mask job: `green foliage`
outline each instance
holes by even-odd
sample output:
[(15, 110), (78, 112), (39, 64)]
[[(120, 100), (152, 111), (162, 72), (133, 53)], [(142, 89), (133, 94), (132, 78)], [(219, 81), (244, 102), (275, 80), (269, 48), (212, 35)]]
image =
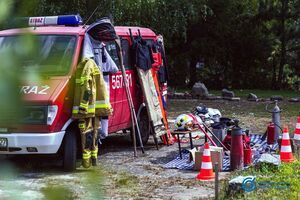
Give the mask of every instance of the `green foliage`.
[[(299, 192), (300, 190), (299, 173), (300, 175), (300, 162), (298, 161), (293, 163), (282, 163), (279, 167), (275, 167), (271, 165), (265, 164), (260, 165), (262, 166), (256, 167), (250, 167), (249, 169), (232, 174), (232, 177), (235, 177), (239, 175), (246, 176), (250, 175), (252, 176), (256, 176), (256, 181), (257, 185), (262, 184), (271, 183), (269, 187), (266, 188), (260, 187), (256, 190), (252, 192), (240, 193), (233, 193), (235, 194), (229, 198), (234, 199), (240, 199), (244, 198), (249, 199), (269, 199), (273, 198), (280, 199), (295, 199), (299, 198), (300, 194)], [(282, 188), (279, 186), (283, 186)]]
[[(187, 84), (192, 85), (196, 81), (200, 80), (206, 83), (208, 87), (219, 89), (224, 87), (241, 88), (283, 88), (298, 89), (299, 83), (297, 68), (299, 64), (299, 11), (300, 5), (299, 0), (292, 1), (276, 0), (247, 0), (243, 1), (231, 0), (193, 0), (189, 1), (181, 0), (111, 0), (72, 0), (68, 1), (50, 0), (40, 0), (37, 5), (20, 13), (31, 15), (51, 15), (80, 13), (86, 21), (97, 6), (99, 7), (88, 23), (104, 16), (111, 16), (117, 25), (143, 26), (151, 28), (158, 33), (162, 33), (165, 38), (171, 79), (169, 83), (174, 86), (179, 86), (183, 87)], [(204, 62), (205, 66), (203, 70), (196, 70), (196, 65), (199, 61)], [(31, 5), (38, 1), (30, 1)]]
[[(231, 0), (150, 0), (137, 1), (133, 0), (71, 0), (67, 1), (53, 0), (33, 0), (31, 1), (19, 1), (12, 7), (18, 15), (40, 15), (81, 14), (85, 21), (91, 16), (89, 24), (104, 16), (112, 16), (116, 25), (145, 26), (151, 28), (158, 33), (162, 33), (165, 38), (171, 79), (170, 84), (174, 86), (183, 86), (190, 85), (199, 80), (206, 83), (208, 87), (219, 89), (224, 87), (241, 88), (280, 88), (299, 89), (299, 74), (297, 70), (299, 66), (299, 46), (299, 16), (300, 0), (247, 0), (243, 1)], [(204, 62), (205, 66), (203, 70), (196, 70), (195, 66), (199, 61)], [(0, 16), (4, 15), (8, 9), (3, 9)], [(99, 6), (95, 14), (90, 16), (97, 6)], [(27, 4), (26, 9), (21, 9)], [(12, 4), (4, 4), (8, 6)]]
[[(16, 122), (22, 115), (22, 104), (21, 97), (19, 91), (22, 79), (25, 76), (36, 77), (35, 74), (29, 73), (21, 73), (20, 66), (19, 68), (21, 60), (33, 54), (35, 50), (34, 42), (30, 34), (25, 34), (18, 38), (17, 42), (19, 45), (13, 48), (1, 48), (0, 57), (1, 62), (0, 69), (0, 94), (1, 98), (0, 105), (0, 123), (6, 127), (12, 123), (16, 123)], [(24, 4), (23, 3), (17, 4), (14, 0), (0, 1), (0, 26), (2, 26), (4, 22), (13, 17), (11, 15), (25, 13), (29, 5), (30, 7), (34, 3)], [(21, 11), (13, 14), (13, 10)]]

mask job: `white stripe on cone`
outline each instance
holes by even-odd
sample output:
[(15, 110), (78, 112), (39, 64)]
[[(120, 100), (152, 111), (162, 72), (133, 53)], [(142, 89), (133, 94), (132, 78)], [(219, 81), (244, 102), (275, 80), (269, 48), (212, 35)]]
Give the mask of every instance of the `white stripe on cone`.
[(294, 134), (294, 140), (300, 140), (300, 134)]
[(203, 156), (210, 156), (211, 154), (210, 155), (210, 150), (208, 149), (204, 149)]
[(201, 169), (212, 169), (212, 163), (210, 162), (202, 162), (201, 167)]
[(292, 152), (291, 146), (290, 145), (288, 146), (281, 146), (281, 152), (289, 153)]
[(300, 129), (300, 123), (296, 123), (296, 129)]
[(289, 140), (290, 138), (289, 137), (289, 133), (283, 133), (282, 140)]

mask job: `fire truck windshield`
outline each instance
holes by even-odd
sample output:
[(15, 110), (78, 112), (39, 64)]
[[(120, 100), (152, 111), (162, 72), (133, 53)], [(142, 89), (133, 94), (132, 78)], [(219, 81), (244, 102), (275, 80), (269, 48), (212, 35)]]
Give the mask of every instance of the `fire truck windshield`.
[[(21, 71), (32, 72), (45, 75), (56, 75), (58, 76), (65, 75), (69, 72), (73, 57), (75, 49), (76, 43), (76, 36), (64, 35), (33, 35), (28, 38), (32, 40), (32, 49), (28, 52), (21, 56), (16, 56), (17, 61), (17, 65), (19, 66)], [(15, 35), (13, 36), (0, 36), (0, 53), (7, 51), (13, 53), (22, 50), (21, 45), (25, 45), (23, 40), (29, 39), (19, 35)]]

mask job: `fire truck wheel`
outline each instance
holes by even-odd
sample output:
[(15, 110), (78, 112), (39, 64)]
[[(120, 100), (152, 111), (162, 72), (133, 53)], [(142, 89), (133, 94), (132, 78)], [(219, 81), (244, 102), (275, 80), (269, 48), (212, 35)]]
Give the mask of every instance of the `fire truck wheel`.
[(65, 137), (64, 137), (63, 156), (63, 167), (64, 171), (74, 171), (76, 168), (76, 164), (77, 146), (77, 142), (75, 134), (76, 133), (71, 130), (66, 131)]
[[(144, 145), (147, 144), (150, 134), (150, 125), (148, 115), (146, 109), (143, 109), (138, 119), (138, 122), (140, 130), (142, 141)], [(138, 146), (140, 145), (137, 131), (136, 129), (136, 142)], [(131, 137), (132, 139), (132, 135), (131, 133)]]

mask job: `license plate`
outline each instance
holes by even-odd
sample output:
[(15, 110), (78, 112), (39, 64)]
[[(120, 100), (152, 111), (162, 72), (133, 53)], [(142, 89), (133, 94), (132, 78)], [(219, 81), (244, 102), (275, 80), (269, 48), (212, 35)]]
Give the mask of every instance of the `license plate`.
[(0, 148), (7, 148), (8, 144), (7, 138), (0, 138)]
[(0, 132), (3, 133), (9, 132), (8, 131), (8, 129), (6, 128), (0, 128)]

